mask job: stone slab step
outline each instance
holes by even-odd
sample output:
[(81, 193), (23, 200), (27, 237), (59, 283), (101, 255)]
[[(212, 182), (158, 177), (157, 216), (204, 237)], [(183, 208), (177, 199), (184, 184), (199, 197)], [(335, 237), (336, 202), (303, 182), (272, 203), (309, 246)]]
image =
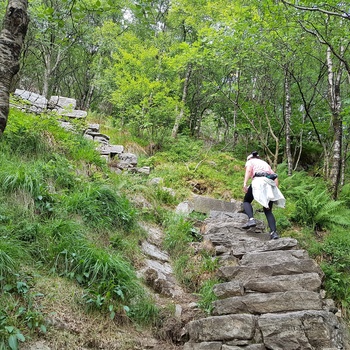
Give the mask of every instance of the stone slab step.
[(305, 273), (307, 274), (287, 275), (263, 277), (255, 279), (251, 279), (244, 283), (242, 281), (236, 280), (215, 285), (213, 289), (214, 294), (220, 299), (235, 296), (240, 296), (245, 294), (254, 292), (261, 293), (270, 293), (301, 290), (313, 291), (314, 292), (319, 292), (322, 284), (322, 281), (320, 277), (317, 273)]
[(240, 266), (256, 266), (254, 267), (263, 266), (267, 266), (273, 264), (278, 264), (291, 262), (295, 262), (301, 260), (309, 259), (308, 251), (302, 250), (293, 250), (281, 251), (276, 251), (254, 252), (250, 252), (244, 255), (240, 262)]
[(247, 314), (239, 314), (235, 315), (214, 316), (192, 321), (186, 326), (191, 340), (195, 342), (222, 341), (226, 341), (235, 339), (246, 340), (253, 339), (256, 325), (256, 316)]
[(346, 349), (346, 344), (342, 344), (342, 335), (337, 318), (334, 314), (327, 311), (307, 310), (292, 312), (277, 314), (267, 314), (259, 316), (252, 316), (247, 314), (219, 316), (213, 316), (203, 319), (192, 321), (187, 326), (191, 341), (184, 345), (184, 350), (260, 350), (273, 349), (294, 350), (298, 349), (307, 350), (335, 350)]
[(213, 315), (223, 315), (239, 313), (246, 313), (257, 314), (274, 313), (287, 312), (305, 310), (322, 310), (324, 306), (321, 297), (319, 293), (307, 291), (286, 291), (288, 292), (264, 293), (259, 293), (247, 294), (243, 296), (237, 296), (215, 301), (213, 303)]
[[(259, 220), (256, 220), (257, 226), (248, 230), (242, 229), (242, 226), (246, 223), (247, 219), (247, 215), (240, 213), (234, 213), (234, 217), (225, 219), (226, 220), (213, 219), (205, 220), (203, 225), (201, 229), (204, 239), (216, 241), (217, 237), (221, 237), (221, 241), (224, 241), (225, 237), (227, 237), (227, 243), (234, 238), (237, 239), (241, 236), (243, 237), (249, 233), (263, 233), (265, 228), (263, 222)], [(255, 239), (262, 239), (265, 237), (260, 237), (256, 235)]]
[(318, 273), (304, 273), (306, 274), (289, 275), (285, 275), (264, 277), (257, 279), (252, 279), (243, 284), (242, 284), (244, 289), (246, 293), (251, 292), (269, 293), (291, 291), (302, 290), (315, 292), (319, 292), (322, 284), (322, 280)]
[(231, 254), (236, 257), (241, 257), (246, 254), (256, 252), (266, 252), (280, 250), (287, 250), (296, 249), (299, 243), (295, 239), (287, 238), (283, 238), (275, 240), (270, 240), (269, 234), (261, 234), (264, 235), (263, 240), (249, 239), (242, 239), (231, 242)]
[(219, 278), (221, 278), (226, 281), (230, 281), (235, 279), (245, 282), (249, 280), (256, 279), (269, 276), (290, 275), (296, 274), (311, 273), (317, 273), (322, 279), (324, 275), (321, 269), (314, 260), (310, 259), (296, 259), (295, 261), (291, 261), (282, 263), (272, 263), (267, 266), (224, 266), (220, 267), (217, 274)]
[(258, 318), (258, 326), (262, 333), (265, 346), (269, 349), (282, 349), (286, 350), (297, 349), (313, 349), (317, 350), (342, 349), (341, 332), (337, 318), (333, 313), (325, 311), (314, 311), (308, 310), (291, 313), (281, 314), (266, 314)]

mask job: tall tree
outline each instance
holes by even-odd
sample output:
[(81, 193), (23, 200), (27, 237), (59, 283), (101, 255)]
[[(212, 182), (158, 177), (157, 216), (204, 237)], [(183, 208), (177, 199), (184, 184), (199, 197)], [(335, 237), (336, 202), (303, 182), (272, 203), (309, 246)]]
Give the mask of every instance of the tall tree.
[(27, 30), (29, 21), (27, 13), (28, 1), (26, 0), (9, 0), (0, 35), (0, 135), (4, 132), (7, 122), (9, 110), (9, 98), (11, 83), (15, 74), (19, 71), (19, 63), (22, 47)]
[[(343, 124), (342, 107), (342, 73), (346, 70), (350, 75), (350, 61), (348, 58), (349, 47), (350, 43), (348, 39), (349, 22), (348, 7), (347, 3), (334, 0), (328, 1), (326, 3), (315, 0), (312, 5), (306, 6), (292, 4), (287, 1), (281, 1), (286, 5), (297, 10), (296, 20), (301, 26), (305, 32), (316, 38), (318, 42), (326, 48), (326, 62), (328, 70), (328, 103), (331, 116), (331, 126), (333, 130), (332, 143), (328, 161), (331, 164), (330, 171), (327, 172), (327, 176), (331, 183), (331, 187), (334, 198), (337, 198), (341, 178), (342, 160)], [(303, 16), (299, 15), (303, 12)]]

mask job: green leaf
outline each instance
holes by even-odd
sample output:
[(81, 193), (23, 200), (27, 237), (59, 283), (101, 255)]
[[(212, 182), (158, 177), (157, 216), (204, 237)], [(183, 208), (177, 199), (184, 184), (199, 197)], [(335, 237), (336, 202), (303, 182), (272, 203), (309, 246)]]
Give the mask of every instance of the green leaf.
[(16, 336), (19, 341), (24, 342), (25, 340), (25, 338), (23, 334), (21, 333), (17, 333)]
[(124, 305), (123, 308), (126, 313), (129, 313), (130, 312), (130, 308), (128, 306)]
[(18, 350), (18, 343), (17, 336), (15, 335), (11, 335), (8, 340), (8, 343), (11, 349), (12, 350)]
[(7, 331), (7, 332), (11, 334), (11, 332), (12, 334), (15, 328), (16, 327), (11, 326), (5, 326), (5, 328)]

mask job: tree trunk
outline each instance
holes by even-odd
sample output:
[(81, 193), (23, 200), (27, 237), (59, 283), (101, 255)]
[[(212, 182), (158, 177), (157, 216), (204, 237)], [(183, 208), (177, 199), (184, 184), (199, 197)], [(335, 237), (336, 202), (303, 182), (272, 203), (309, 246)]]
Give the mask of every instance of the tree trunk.
[(338, 190), (341, 176), (342, 150), (342, 138), (343, 134), (342, 129), (341, 104), (340, 88), (341, 82), (341, 78), (343, 67), (342, 62), (337, 72), (333, 65), (331, 49), (328, 46), (327, 51), (328, 82), (328, 90), (331, 109), (332, 115), (332, 124), (334, 133), (333, 140), (332, 157), (330, 173), (329, 178), (331, 182), (333, 198), (336, 199), (338, 194)]
[(236, 129), (237, 120), (238, 114), (238, 110), (237, 106), (239, 101), (240, 93), (240, 81), (241, 73), (240, 69), (237, 68), (236, 72), (237, 82), (236, 96), (235, 103), (233, 107), (234, 108), (233, 115), (233, 131), (234, 129), (233, 138), (233, 148), (235, 147), (238, 141), (238, 133)]
[(288, 170), (288, 176), (292, 176), (293, 166), (293, 158), (291, 148), (291, 116), (292, 110), (291, 106), (290, 87), (290, 74), (288, 70), (288, 66), (285, 69), (285, 127), (286, 147), (286, 151)]
[(27, 13), (28, 1), (26, 0), (9, 0), (2, 27), (0, 34), (0, 137), (6, 128), (9, 110), (9, 103), (10, 87), (14, 76), (19, 70), (19, 63), (21, 52), (29, 21)]
[(343, 145), (343, 154), (341, 168), (341, 173), (340, 186), (344, 186), (345, 182), (346, 167), (347, 161), (347, 155), (349, 151), (349, 143), (346, 139), (346, 141)]
[(184, 114), (185, 103), (186, 101), (188, 88), (190, 80), (190, 78), (192, 70), (192, 63), (188, 64), (184, 83), (182, 98), (181, 102), (182, 102), (181, 108), (179, 113), (176, 118), (175, 121), (172, 131), (172, 137), (176, 139), (179, 127), (179, 126)]
[[(298, 154), (296, 157), (297, 147), (295, 149), (295, 153), (294, 158), (296, 159), (294, 163), (294, 171), (297, 170), (298, 166), (301, 156), (303, 149), (303, 139), (304, 127), (302, 127), (299, 136), (299, 149)], [(304, 125), (306, 120), (306, 115), (304, 112), (304, 105), (301, 105), (301, 106), (299, 110), (303, 113), (302, 120), (302, 125)]]

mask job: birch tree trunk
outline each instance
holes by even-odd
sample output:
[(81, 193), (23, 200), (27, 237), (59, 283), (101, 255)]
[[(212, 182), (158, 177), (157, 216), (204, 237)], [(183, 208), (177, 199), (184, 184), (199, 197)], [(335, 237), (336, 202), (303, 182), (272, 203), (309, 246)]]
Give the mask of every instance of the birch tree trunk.
[(22, 47), (27, 30), (29, 19), (27, 14), (28, 0), (9, 0), (2, 26), (0, 34), (0, 137), (6, 128), (9, 110), (9, 103), (10, 87), (14, 76), (19, 70), (19, 63)]
[(190, 78), (192, 70), (192, 63), (188, 64), (184, 83), (182, 98), (181, 103), (182, 101), (181, 109), (177, 117), (176, 118), (172, 131), (172, 138), (176, 138), (181, 120), (183, 119), (185, 104), (187, 96), (188, 86), (189, 86)]
[(328, 79), (328, 90), (331, 109), (332, 115), (332, 124), (334, 133), (333, 140), (332, 156), (331, 167), (330, 171), (329, 178), (331, 182), (333, 197), (335, 199), (337, 198), (339, 185), (341, 176), (342, 152), (342, 138), (343, 134), (342, 127), (341, 106), (341, 98), (340, 93), (341, 77), (343, 68), (343, 64), (341, 62), (339, 69), (335, 71), (335, 67), (333, 65), (331, 48), (327, 47), (327, 57)]
[(285, 122), (285, 129), (286, 147), (286, 151), (288, 170), (288, 176), (292, 176), (293, 166), (293, 159), (291, 147), (291, 116), (292, 110), (291, 106), (290, 87), (290, 74), (288, 70), (288, 67), (285, 67)]

